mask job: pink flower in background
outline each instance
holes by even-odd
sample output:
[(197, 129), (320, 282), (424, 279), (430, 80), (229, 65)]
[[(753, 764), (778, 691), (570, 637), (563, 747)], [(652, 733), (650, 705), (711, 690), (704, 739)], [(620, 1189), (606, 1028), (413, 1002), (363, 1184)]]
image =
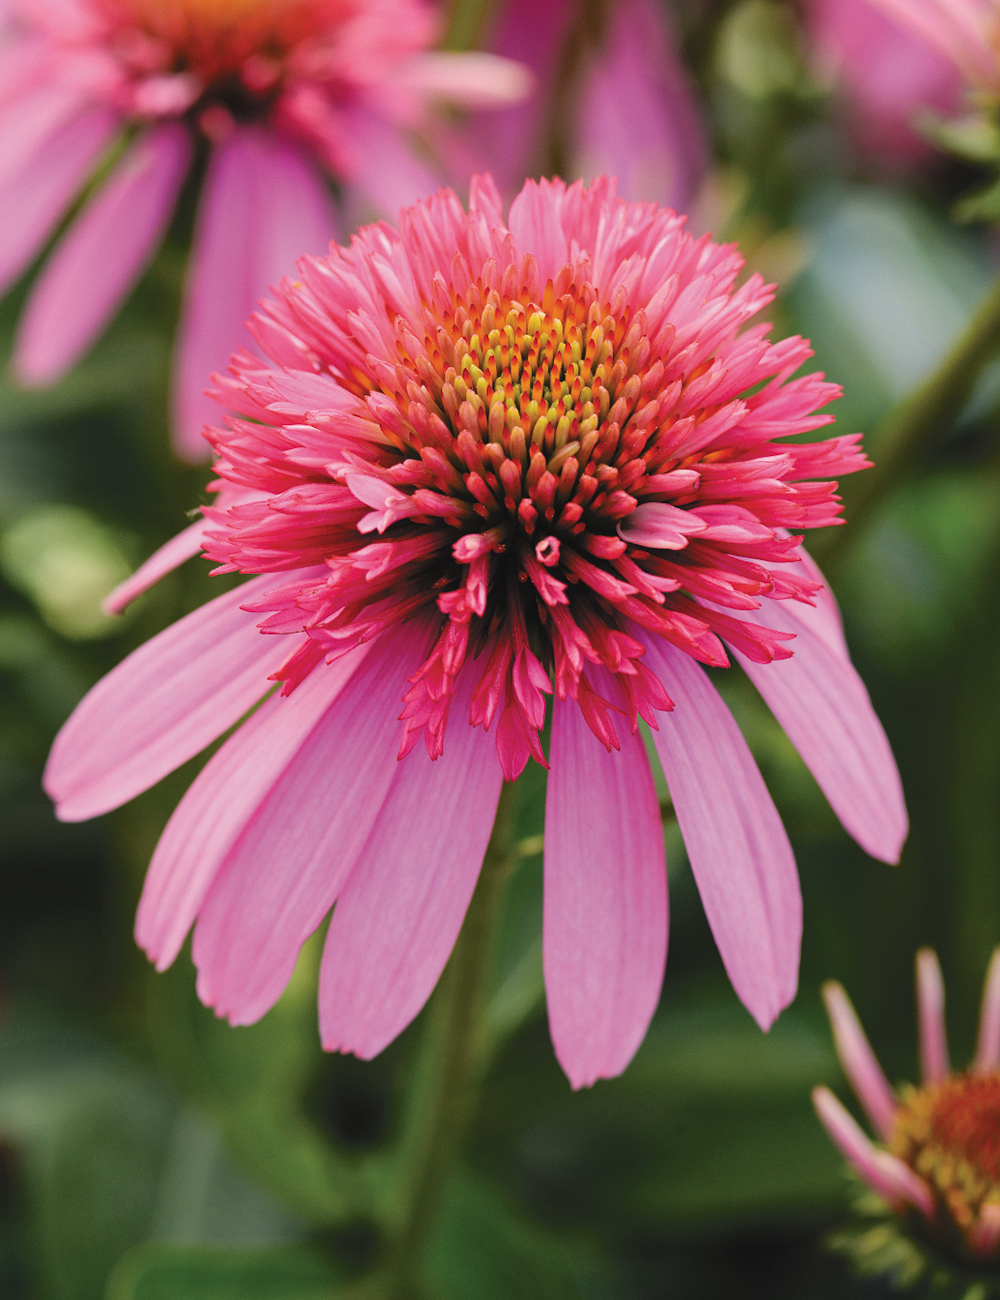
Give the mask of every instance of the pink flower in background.
[[(158, 573), (201, 545), (223, 570), (259, 575), (172, 626), (124, 661), (87, 696), (55, 741), (45, 782), (64, 820), (87, 819), (127, 801), (210, 743), (281, 683), (210, 760), (174, 813), (151, 863), (137, 922), (137, 939), (162, 970), (174, 960), (192, 923), (201, 998), (237, 1025), (258, 1019), (282, 993), (302, 944), (334, 907), (321, 972), (320, 1017), (323, 1045), (370, 1058), (403, 1029), (428, 997), (452, 948), (474, 888), (501, 787), (534, 758), (548, 767), (543, 960), (553, 1043), (574, 1087), (621, 1072), (641, 1042), (660, 993), (668, 936), (662, 823), (639, 718), (649, 723), (710, 924), (735, 990), (764, 1028), (795, 995), (801, 924), (798, 878), (788, 839), (743, 737), (701, 665), (727, 666), (726, 642), (785, 728), (848, 829), (873, 856), (897, 859), (907, 820), (890, 748), (848, 657), (833, 598), (801, 547), (800, 529), (839, 522), (832, 475), (865, 467), (858, 434), (812, 443), (776, 441), (829, 423), (819, 409), (840, 391), (815, 374), (791, 378), (811, 352), (802, 338), (769, 343), (766, 324), (742, 328), (773, 296), (757, 275), (737, 289), (738, 252), (686, 234), (676, 213), (616, 198), (613, 183), (528, 182), (505, 216), (490, 178), (474, 178), (468, 214), (449, 190), (402, 212), (400, 230), (371, 225), (325, 258), (307, 257), (250, 325), (271, 364), (238, 354), (217, 395), (234, 414), (211, 433), (220, 481), (246, 494), (242, 503), (204, 509), (205, 519), (154, 566)], [(553, 695), (549, 755), (539, 739)]]
[(559, 171), (568, 178), (615, 175), (621, 197), (687, 210), (706, 167), (706, 143), (689, 75), (678, 57), (662, 4), (655, 0), (622, 0), (608, 7), (603, 29), (582, 23), (582, 6), (572, 0), (554, 0), (540, 7), (529, 0), (508, 0), (500, 6), (490, 39), (491, 49), (532, 69), (535, 87), (529, 99), (512, 107), (474, 114), (467, 130), (452, 146), (454, 172), (487, 163), (503, 194), (514, 195), (527, 175), (550, 170), (554, 134), (564, 154)]
[(822, 73), (841, 82), (847, 94), (852, 135), (861, 152), (880, 161), (904, 165), (918, 163), (931, 155), (933, 147), (914, 130), (914, 120), (927, 109), (949, 115), (960, 106), (962, 77), (952, 61), (925, 40), (880, 0), (810, 0), (805, 10), (809, 37)]
[(514, 100), (528, 89), (524, 70), (490, 55), (430, 52), (438, 23), (424, 0), (14, 0), (5, 7), (0, 42), (0, 286), (7, 288), (29, 265), (87, 182), (118, 143), (123, 150), (56, 246), (31, 291), (15, 342), (14, 371), (26, 385), (52, 383), (81, 355), (119, 305), (161, 241), (200, 141), (209, 151), (185, 291), (175, 361), (173, 427), (176, 450), (190, 460), (205, 454), (202, 430), (214, 409), (203, 393), (207, 374), (224, 366), (258, 300), (307, 251), (324, 252), (337, 227), (326, 176), (363, 191), (376, 208), (390, 214), (434, 186), (433, 176), (409, 151), (400, 130), (417, 126), (431, 97), (478, 105)]
[(1000, 3), (996, 0), (872, 0), (875, 4), (902, 27), (910, 31), (928, 46), (953, 62), (971, 87), (984, 91), (993, 96), (1000, 94)]
[(977, 1052), (967, 1073), (951, 1072), (944, 1019), (944, 987), (936, 955), (928, 948), (917, 954), (916, 972), (923, 1085), (894, 1091), (884, 1075), (842, 986), (830, 981), (823, 990), (841, 1064), (881, 1144), (877, 1148), (833, 1094), (824, 1086), (814, 1090), (813, 1098), (820, 1119), (835, 1143), (869, 1186), (902, 1216), (914, 1212), (933, 1238), (967, 1257), (995, 1261), (1000, 1255), (1000, 949), (994, 952), (984, 990)]

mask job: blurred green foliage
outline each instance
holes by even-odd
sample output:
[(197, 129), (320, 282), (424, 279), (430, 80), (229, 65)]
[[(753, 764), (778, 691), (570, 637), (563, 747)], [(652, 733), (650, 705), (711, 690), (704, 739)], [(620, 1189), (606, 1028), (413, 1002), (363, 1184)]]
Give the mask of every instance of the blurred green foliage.
[[(198, 1004), (186, 954), (166, 976), (152, 974), (131, 941), (131, 919), (152, 845), (197, 763), (98, 824), (56, 824), (38, 781), (51, 736), (89, 685), (143, 639), (222, 588), (197, 561), (169, 578), (119, 621), (100, 615), (99, 600), (129, 568), (179, 529), (202, 496), (205, 475), (169, 459), (164, 418), (171, 334), (184, 255), (183, 218), (113, 327), (69, 378), (45, 393), (0, 392), (0, 1018), (0, 1293), (15, 1300), (309, 1300), (332, 1294), (362, 1297), (392, 1182), (392, 1152), (424, 1016), (374, 1063), (322, 1055), (315, 1025), (316, 942), (308, 945), (287, 995), (257, 1027), (231, 1030)], [(795, 843), (806, 902), (801, 995), (765, 1039), (735, 999), (724, 976), (673, 823), (665, 825), (671, 886), (671, 948), (663, 1000), (648, 1038), (625, 1076), (573, 1095), (551, 1054), (541, 982), (541, 842), (545, 774), (529, 768), (518, 803), (518, 859), (490, 988), (486, 1076), (466, 1162), (451, 1184), (423, 1265), (427, 1284), (444, 1300), (685, 1297), (878, 1297), (880, 1284), (850, 1280), (819, 1244), (846, 1205), (842, 1168), (808, 1107), (810, 1086), (840, 1080), (817, 997), (820, 980), (836, 976), (848, 987), (892, 1078), (914, 1075), (911, 954), (923, 942), (937, 946), (947, 975), (955, 1057), (969, 1054), (984, 962), (1000, 932), (1000, 360), (877, 504), (865, 530), (839, 549), (833, 574), (853, 652), (900, 760), (914, 827), (900, 867), (875, 865), (844, 834), (786, 738), (737, 669), (717, 677), (753, 748)], [(953, 226), (949, 213), (974, 176), (954, 163), (888, 182), (868, 171), (839, 132), (801, 54), (795, 9), (776, 0), (702, 1), (681, 14), (688, 53), (704, 93), (719, 165), (706, 189), (713, 228), (744, 243), (752, 265), (783, 274), (775, 324), (812, 337), (819, 366), (845, 386), (835, 431), (871, 430), (948, 350), (996, 273), (994, 236)], [(456, 5), (452, 32), (475, 31), (481, 5)], [(6, 348), (21, 297), (16, 293), (0, 308)]]

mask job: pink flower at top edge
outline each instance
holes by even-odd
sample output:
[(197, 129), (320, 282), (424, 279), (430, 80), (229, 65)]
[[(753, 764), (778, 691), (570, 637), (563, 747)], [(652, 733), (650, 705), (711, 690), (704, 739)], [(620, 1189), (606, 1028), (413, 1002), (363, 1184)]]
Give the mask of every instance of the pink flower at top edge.
[(879, 5), (879, 0), (809, 0), (805, 12), (808, 33), (820, 71), (841, 83), (846, 92), (850, 131), (863, 156), (896, 165), (906, 166), (927, 160), (933, 147), (914, 130), (914, 121), (922, 111), (932, 110), (945, 115), (955, 112), (961, 104), (962, 76), (952, 61)]
[(994, 98), (1000, 94), (1000, 3), (996, 0), (872, 0), (884, 13), (927, 45), (951, 61), (961, 72), (970, 87), (985, 92)]
[(922, 1086), (903, 1088), (898, 1096), (883, 1073), (842, 985), (830, 981), (823, 991), (841, 1065), (881, 1144), (876, 1147), (830, 1090), (820, 1086), (812, 1093), (816, 1110), (827, 1132), (866, 1183), (901, 1215), (914, 1214), (933, 1238), (962, 1257), (994, 1262), (1000, 1257), (1000, 948), (994, 952), (984, 988), (977, 1053), (967, 1073), (950, 1071), (944, 1016), (944, 986), (936, 955), (928, 948), (917, 953), (916, 971)]
[[(608, 7), (603, 30), (586, 28), (581, 21), (580, 7), (571, 0), (552, 0), (541, 8), (530, 0), (507, 0), (498, 7), (489, 37), (491, 49), (530, 68), (534, 89), (525, 102), (472, 115), (467, 128), (452, 136), (449, 147), (454, 173), (464, 175), (487, 164), (504, 196), (516, 195), (526, 175), (549, 169), (552, 142), (547, 136), (557, 118), (566, 154), (563, 175), (588, 179), (598, 174), (616, 175), (620, 194), (626, 199), (651, 201), (680, 210), (688, 209), (706, 167), (707, 150), (691, 79), (677, 52), (662, 4), (655, 0), (621, 0)], [(581, 42), (574, 69), (567, 75), (565, 60), (574, 40), (574, 23)]]
[[(302, 944), (334, 907), (320, 977), (322, 1043), (369, 1058), (400, 1032), (425, 1002), (453, 946), (477, 878), (503, 779), (515, 779), (531, 757), (549, 768), (545, 836), (544, 965), (555, 1053), (575, 1087), (621, 1072), (639, 1046), (659, 997), (668, 939), (663, 829), (639, 719), (649, 723), (709, 921), (736, 992), (765, 1029), (796, 992), (802, 905), (790, 843), (744, 739), (701, 665), (727, 666), (727, 643), (791, 737), (847, 828), (873, 856), (895, 861), (907, 829), (902, 794), (888, 743), (848, 657), (833, 597), (801, 546), (801, 529), (837, 523), (840, 508), (830, 476), (865, 467), (858, 434), (809, 443), (783, 441), (829, 423), (819, 409), (840, 391), (816, 373), (792, 378), (811, 351), (800, 337), (770, 343), (767, 325), (745, 325), (773, 296), (757, 275), (737, 288), (738, 251), (688, 236), (675, 212), (617, 199), (613, 183), (527, 182), (505, 217), (490, 177), (476, 177), (468, 213), (447, 189), (401, 213), (400, 230), (372, 225), (326, 257), (307, 257), (250, 325), (270, 363), (239, 353), (216, 393), (232, 414), (210, 432), (219, 480), (243, 500), (206, 508), (197, 532), (150, 566), (147, 583), (200, 543), (222, 570), (258, 575), (156, 636), (93, 688), (55, 740), (45, 781), (63, 819), (87, 819), (134, 797), (263, 703), (210, 760), (177, 808), (154, 854), (138, 915), (137, 938), (161, 970), (174, 960), (192, 923), (201, 998), (236, 1025), (257, 1020), (282, 993)], [(549, 754), (539, 739), (552, 695)]]
[(197, 461), (206, 453), (201, 431), (215, 409), (203, 392), (207, 375), (225, 365), (260, 297), (307, 251), (322, 253), (338, 230), (326, 178), (363, 191), (376, 208), (390, 215), (434, 186), (434, 177), (408, 149), (402, 131), (419, 124), (431, 99), (478, 105), (515, 101), (529, 88), (524, 68), (491, 55), (431, 52), (438, 23), (426, 0), (12, 0), (0, 18), (0, 290), (20, 277), (116, 142), (124, 151), (58, 242), (31, 290), (15, 344), (13, 371), (25, 385), (43, 385), (58, 379), (94, 340), (160, 244), (199, 142), (209, 150), (175, 354), (173, 436), (179, 455)]

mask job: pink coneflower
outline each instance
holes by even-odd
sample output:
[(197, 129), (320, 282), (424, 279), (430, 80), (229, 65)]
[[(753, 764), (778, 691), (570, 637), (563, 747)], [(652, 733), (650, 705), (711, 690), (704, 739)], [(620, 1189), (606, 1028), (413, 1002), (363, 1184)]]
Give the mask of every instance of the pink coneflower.
[(848, 122), (853, 140), (863, 156), (903, 167), (926, 160), (931, 153), (931, 145), (914, 130), (914, 121), (929, 109), (942, 114), (951, 114), (960, 106), (962, 77), (952, 60), (898, 18), (884, 12), (879, 0), (808, 0), (805, 10), (806, 26), (820, 74), (842, 85), (846, 93)]
[[(818, 375), (790, 378), (811, 352), (801, 338), (770, 344), (766, 325), (741, 328), (772, 296), (758, 276), (737, 288), (738, 252), (687, 236), (675, 212), (617, 199), (613, 183), (528, 182), (505, 217), (490, 178), (474, 178), (468, 214), (450, 190), (402, 212), (400, 230), (371, 225), (325, 258), (307, 257), (250, 325), (271, 366), (241, 353), (218, 386), (232, 417), (209, 433), (220, 478), (252, 499), (205, 511), (201, 541), (220, 569), (260, 575), (162, 632), (97, 684), (56, 739), (45, 780), (64, 820), (92, 817), (134, 796), (236, 723), (279, 680), (282, 684), (214, 756), (179, 805), (154, 854), (138, 916), (137, 938), (161, 969), (174, 959), (192, 922), (200, 996), (234, 1024), (255, 1021), (283, 991), (301, 945), (334, 907), (320, 980), (322, 1042), (369, 1058), (400, 1032), (426, 1000), (452, 948), (474, 887), (501, 787), (533, 758), (548, 767), (543, 958), (555, 1050), (575, 1087), (621, 1072), (641, 1041), (660, 994), (668, 935), (663, 830), (639, 718), (650, 725), (709, 920), (736, 991), (765, 1028), (795, 994), (802, 909), (794, 859), (781, 822), (740, 732), (700, 664), (728, 665), (724, 639), (780, 719), (851, 833), (876, 857), (896, 859), (907, 823), (896, 768), (863, 686), (850, 665), (832, 597), (791, 531), (837, 522), (835, 483), (818, 478), (864, 467), (857, 434), (812, 444), (775, 442), (830, 422), (815, 411), (838, 393)], [(547, 759), (540, 738), (550, 695), (552, 727)]]
[(825, 1086), (814, 1089), (814, 1105), (829, 1134), (866, 1183), (902, 1217), (913, 1216), (926, 1234), (961, 1258), (995, 1262), (1000, 1256), (1000, 949), (994, 952), (985, 985), (976, 1055), (967, 1073), (951, 1072), (944, 1020), (944, 987), (935, 952), (923, 949), (917, 955), (916, 976), (923, 1083), (920, 1087), (905, 1086), (897, 1095), (883, 1074), (843, 986), (830, 981), (823, 990), (841, 1064), (881, 1144), (877, 1148), (833, 1094)]
[(957, 66), (972, 87), (995, 97), (1000, 93), (1000, 2), (996, 0), (872, 0), (875, 4), (905, 29), (910, 30), (931, 48), (940, 52)]
[(425, 0), (11, 0), (0, 24), (0, 290), (22, 274), (117, 141), (124, 149), (53, 251), (29, 297), (15, 346), (14, 371), (28, 385), (57, 379), (90, 344), (144, 268), (160, 242), (200, 141), (209, 149), (185, 293), (175, 362), (173, 427), (176, 449), (188, 459), (202, 459), (206, 450), (201, 431), (214, 409), (203, 393), (206, 375), (226, 364), (258, 299), (307, 251), (324, 252), (337, 228), (325, 176), (356, 187), (388, 215), (434, 186), (432, 174), (408, 150), (400, 129), (416, 126), (431, 96), (476, 105), (511, 101), (527, 89), (520, 67), (489, 55), (430, 52), (438, 23)]

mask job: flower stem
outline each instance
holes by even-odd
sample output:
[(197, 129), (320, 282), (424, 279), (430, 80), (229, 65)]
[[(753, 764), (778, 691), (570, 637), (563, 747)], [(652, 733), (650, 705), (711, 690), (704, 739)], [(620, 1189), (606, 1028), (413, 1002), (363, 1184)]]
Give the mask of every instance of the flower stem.
[(814, 538), (809, 547), (828, 569), (839, 561), (847, 549), (859, 539), (881, 500), (908, 474), (914, 460), (948, 432), (987, 363), (1000, 351), (1000, 278), (980, 303), (967, 327), (938, 368), (884, 418), (872, 438), (876, 466), (843, 486), (850, 526), (831, 530), (824, 536)]
[(513, 786), (505, 782), (480, 876), (455, 949), (432, 999), (400, 1146), (401, 1204), (393, 1239), (386, 1300), (413, 1300), (421, 1294), (418, 1273), (420, 1255), (439, 1208), (452, 1166), (475, 1110), (476, 1095), (482, 1071), (483, 1020), (486, 1004), (486, 988), (506, 884), (517, 856), (512, 840), (514, 801)]

